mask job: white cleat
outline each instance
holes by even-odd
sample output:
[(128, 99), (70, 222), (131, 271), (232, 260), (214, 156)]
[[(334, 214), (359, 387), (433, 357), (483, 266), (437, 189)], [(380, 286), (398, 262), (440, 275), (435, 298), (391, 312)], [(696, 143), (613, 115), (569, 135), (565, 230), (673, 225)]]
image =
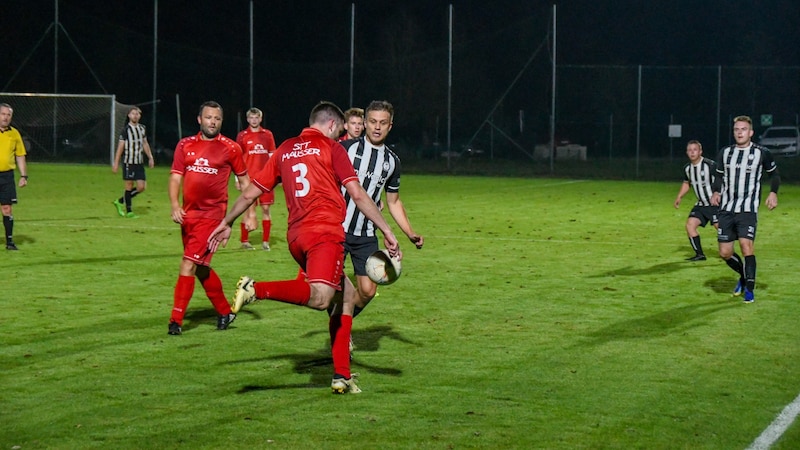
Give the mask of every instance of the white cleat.
[(270, 246), (269, 242), (262, 242), (262, 250), (266, 251), (270, 251)]
[(231, 309), (234, 314), (239, 312), (242, 307), (253, 302), (256, 298), (255, 296), (254, 281), (251, 277), (243, 276), (238, 281), (236, 290), (231, 307)]
[(348, 393), (353, 394), (357, 394), (362, 392), (360, 388), (355, 384), (355, 379), (358, 374), (352, 374), (350, 379), (342, 378), (334, 378), (331, 384), (332, 394), (344, 394)]
[(255, 249), (252, 244), (251, 244), (248, 242), (242, 242), (241, 244), (241, 248), (247, 250), (255, 250)]

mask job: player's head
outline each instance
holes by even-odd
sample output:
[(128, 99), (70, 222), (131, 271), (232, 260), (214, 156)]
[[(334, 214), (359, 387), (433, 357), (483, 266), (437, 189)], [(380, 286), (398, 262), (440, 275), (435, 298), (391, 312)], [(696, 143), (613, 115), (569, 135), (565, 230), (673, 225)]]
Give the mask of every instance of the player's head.
[(365, 110), (365, 120), (366, 136), (370, 143), (374, 145), (380, 145), (384, 143), (393, 124), (394, 110), (392, 104), (387, 101), (372, 101)]
[(702, 147), (701, 143), (697, 140), (691, 140), (687, 142), (686, 153), (690, 161), (695, 165), (702, 157)]
[(364, 126), (364, 110), (361, 108), (354, 107), (344, 111), (344, 127), (347, 134), (346, 139), (355, 139), (359, 137), (363, 134)]
[(212, 101), (208, 101), (203, 103), (200, 107), (197, 120), (200, 126), (201, 132), (205, 139), (214, 139), (220, 132), (223, 119), (223, 110), (219, 103)]
[(331, 139), (335, 139), (342, 133), (344, 120), (344, 114), (339, 107), (331, 102), (326, 101), (322, 101), (314, 106), (310, 114), (309, 121), (310, 126), (319, 130)]
[(259, 108), (252, 107), (247, 111), (246, 115), (246, 119), (248, 123), (251, 128), (256, 129), (260, 126), (263, 118), (263, 113)]
[(0, 103), (0, 129), (5, 130), (9, 127), (13, 114), (13, 108), (7, 103)]
[(130, 123), (137, 124), (141, 118), (142, 114), (142, 113), (141, 109), (137, 106), (132, 106), (129, 110), (127, 114), (127, 117)]
[(735, 142), (739, 146), (748, 146), (753, 135), (752, 120), (749, 116), (742, 115), (734, 118), (733, 125), (733, 133)]

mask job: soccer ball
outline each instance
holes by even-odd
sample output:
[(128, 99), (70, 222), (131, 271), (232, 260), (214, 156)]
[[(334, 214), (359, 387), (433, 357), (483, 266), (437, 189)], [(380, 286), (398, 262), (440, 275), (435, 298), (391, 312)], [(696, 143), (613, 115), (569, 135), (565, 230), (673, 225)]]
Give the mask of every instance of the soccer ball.
[(388, 285), (393, 283), (401, 276), (401, 265), (400, 261), (390, 256), (388, 250), (378, 250), (368, 257), (365, 265), (366, 273), (371, 280), (377, 284), (382, 285)]

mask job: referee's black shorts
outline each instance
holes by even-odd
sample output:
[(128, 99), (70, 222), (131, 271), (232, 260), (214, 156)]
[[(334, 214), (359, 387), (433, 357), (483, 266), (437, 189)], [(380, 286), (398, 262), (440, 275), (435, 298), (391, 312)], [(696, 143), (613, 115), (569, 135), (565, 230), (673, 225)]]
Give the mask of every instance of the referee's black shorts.
[(10, 170), (8, 171), (0, 172), (0, 204), (5, 205), (17, 204), (17, 199), (16, 186), (14, 174), (14, 170)]

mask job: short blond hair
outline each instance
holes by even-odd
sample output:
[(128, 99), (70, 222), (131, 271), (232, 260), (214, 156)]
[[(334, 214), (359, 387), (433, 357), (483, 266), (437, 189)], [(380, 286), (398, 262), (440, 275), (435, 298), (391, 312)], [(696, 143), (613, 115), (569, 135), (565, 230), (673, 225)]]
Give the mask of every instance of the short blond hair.
[(259, 117), (259, 118), (263, 118), (263, 114), (261, 110), (257, 108), (253, 107), (252, 107), (247, 111), (246, 115), (255, 115)]

